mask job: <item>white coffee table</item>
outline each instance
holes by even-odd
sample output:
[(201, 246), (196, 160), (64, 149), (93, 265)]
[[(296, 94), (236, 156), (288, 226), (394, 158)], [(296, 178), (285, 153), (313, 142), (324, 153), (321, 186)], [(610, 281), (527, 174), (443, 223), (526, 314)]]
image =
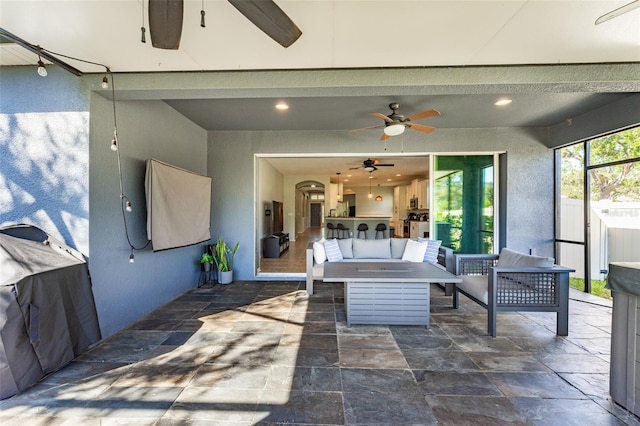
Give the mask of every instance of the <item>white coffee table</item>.
[(392, 262), (329, 262), (325, 264), (323, 282), (345, 282), (345, 306), (347, 317), (347, 325), (358, 324), (421, 325), (430, 326), (430, 283), (461, 283), (460, 278), (430, 263)]

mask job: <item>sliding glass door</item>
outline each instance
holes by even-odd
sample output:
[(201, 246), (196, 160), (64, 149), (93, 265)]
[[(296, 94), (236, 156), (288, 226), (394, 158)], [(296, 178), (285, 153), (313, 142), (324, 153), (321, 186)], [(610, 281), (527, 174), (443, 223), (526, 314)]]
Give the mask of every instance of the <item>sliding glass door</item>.
[(495, 186), (494, 181), (494, 155), (489, 155), (467, 156), (434, 156), (434, 204), (431, 210), (433, 215), (435, 235), (436, 239), (442, 240), (442, 244), (451, 248), (458, 253), (494, 253), (495, 222), (494, 201)]

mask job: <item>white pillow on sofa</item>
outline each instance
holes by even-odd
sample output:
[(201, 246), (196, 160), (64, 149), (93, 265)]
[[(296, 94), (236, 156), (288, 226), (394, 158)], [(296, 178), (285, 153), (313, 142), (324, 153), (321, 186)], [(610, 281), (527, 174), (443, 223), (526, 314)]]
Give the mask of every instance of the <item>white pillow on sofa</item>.
[(325, 251), (327, 257), (327, 261), (332, 262), (342, 261), (343, 257), (339, 247), (337, 239), (333, 239), (325, 241), (324, 245)]
[(554, 259), (549, 257), (543, 257), (525, 254), (514, 251), (507, 248), (503, 248), (500, 253), (496, 267), (540, 267), (549, 268), (554, 266)]
[(313, 243), (313, 252), (314, 260), (316, 264), (320, 264), (324, 263), (327, 259), (325, 250), (324, 246), (324, 242), (326, 241), (323, 237), (322, 239)]
[(401, 260), (419, 263), (423, 262), (428, 243), (426, 242), (420, 242), (413, 240), (408, 240), (406, 244), (404, 252)]

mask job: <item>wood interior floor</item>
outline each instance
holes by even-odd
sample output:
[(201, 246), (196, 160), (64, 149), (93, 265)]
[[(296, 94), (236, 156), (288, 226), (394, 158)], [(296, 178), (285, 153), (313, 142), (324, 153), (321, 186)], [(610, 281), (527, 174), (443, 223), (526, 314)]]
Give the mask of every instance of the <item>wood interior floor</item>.
[(309, 242), (317, 241), (321, 239), (324, 231), (324, 227), (309, 227), (303, 232), (296, 235), (296, 240), (291, 242), (289, 248), (278, 258), (266, 258), (262, 257), (260, 261), (260, 272), (271, 273), (306, 273), (306, 249)]

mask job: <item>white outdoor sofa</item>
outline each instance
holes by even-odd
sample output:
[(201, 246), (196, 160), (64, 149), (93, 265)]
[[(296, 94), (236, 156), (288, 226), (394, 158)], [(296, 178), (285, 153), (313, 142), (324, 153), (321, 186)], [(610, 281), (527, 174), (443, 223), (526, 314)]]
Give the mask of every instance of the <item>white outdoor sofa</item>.
[[(403, 262), (402, 257), (409, 238), (373, 239), (364, 239), (350, 238), (337, 240), (343, 258), (342, 262), (369, 262), (373, 261), (388, 262)], [(440, 242), (426, 239), (418, 239), (418, 241), (428, 241), (427, 252), (424, 257), (424, 261), (429, 261), (440, 266), (449, 272), (454, 273), (454, 258), (452, 249), (440, 246)], [(309, 296), (313, 295), (314, 280), (323, 280), (324, 272), (324, 262), (320, 263), (316, 262), (318, 243), (316, 241), (316, 256), (314, 256), (314, 243), (308, 243), (306, 255), (306, 289)], [(453, 284), (443, 285), (446, 294), (451, 295), (453, 291)]]
[(488, 310), (488, 333), (495, 338), (497, 311), (541, 311), (557, 313), (557, 336), (568, 336), (568, 309), (569, 273), (575, 270), (554, 264), (554, 259), (523, 254), (504, 248), (499, 255), (487, 254), (455, 254), (455, 274), (461, 276), (462, 282), (455, 285), (453, 296), (453, 307), (458, 309), (460, 292)]

